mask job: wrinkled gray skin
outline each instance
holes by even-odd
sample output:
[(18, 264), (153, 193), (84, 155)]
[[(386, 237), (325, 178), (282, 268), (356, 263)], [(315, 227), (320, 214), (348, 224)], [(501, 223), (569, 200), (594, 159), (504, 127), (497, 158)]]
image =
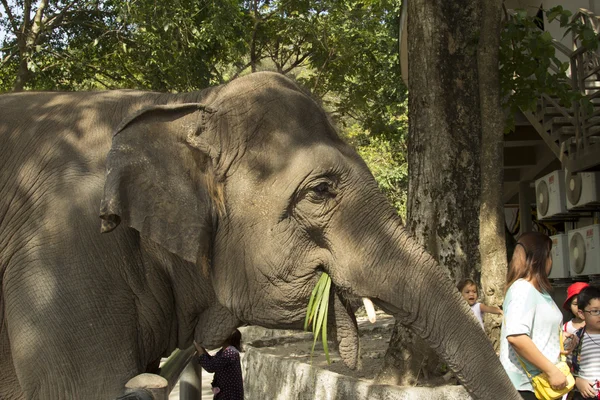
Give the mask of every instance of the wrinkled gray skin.
[(302, 328), (307, 300), (322, 270), (330, 274), (334, 285), (331, 320), (343, 359), (354, 368), (359, 362), (356, 322), (348, 302), (367, 296), (419, 334), (438, 351), (476, 398), (519, 399), (488, 341), (456, 289), (432, 258), (410, 237), (357, 153), (339, 139), (322, 109), (287, 79), (274, 73), (258, 73), (203, 92), (179, 95), (124, 91), (89, 93), (23, 93), (0, 96), (0, 277), (2, 285), (0, 315), (0, 399), (43, 399), (110, 398), (119, 394), (128, 379), (147, 370), (176, 347), (187, 348), (194, 338), (209, 347), (218, 345), (236, 327), (245, 323), (277, 328)]

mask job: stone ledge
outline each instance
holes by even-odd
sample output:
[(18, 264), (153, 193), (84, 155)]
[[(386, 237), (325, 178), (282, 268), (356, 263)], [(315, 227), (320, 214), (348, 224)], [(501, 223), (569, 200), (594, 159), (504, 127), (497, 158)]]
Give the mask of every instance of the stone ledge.
[(302, 362), (281, 358), (274, 355), (261, 353), (260, 349), (247, 345), (242, 361), (243, 365), (245, 396), (250, 399), (289, 400), (295, 399), (302, 400), (331, 400), (335, 399), (354, 400), (470, 400), (471, 398), (463, 387), (454, 385), (435, 388), (417, 387), (404, 387), (389, 385), (381, 385), (324, 370)]

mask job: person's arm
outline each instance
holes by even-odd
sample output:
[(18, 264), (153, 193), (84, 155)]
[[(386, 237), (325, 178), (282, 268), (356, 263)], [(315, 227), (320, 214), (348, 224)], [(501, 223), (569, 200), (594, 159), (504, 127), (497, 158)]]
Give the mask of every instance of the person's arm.
[(482, 303), (480, 305), (480, 309), (483, 313), (487, 313), (503, 315), (503, 310), (498, 307), (492, 306), (488, 306)]
[(548, 376), (548, 380), (551, 386), (555, 389), (561, 389), (565, 387), (567, 383), (566, 376), (549, 360), (543, 355), (528, 335), (524, 334), (512, 335), (507, 337), (508, 342), (520, 357), (528, 361)]
[(220, 366), (215, 361), (216, 357), (212, 356), (200, 345), (194, 340), (194, 345), (197, 351), (198, 356), (198, 360), (200, 364), (206, 371), (210, 373), (214, 373)]
[(234, 361), (237, 356), (239, 360), (239, 355), (235, 352), (229, 347), (213, 356), (204, 351), (204, 353), (199, 355), (199, 363), (206, 371), (210, 373), (214, 373), (219, 371), (223, 369)]

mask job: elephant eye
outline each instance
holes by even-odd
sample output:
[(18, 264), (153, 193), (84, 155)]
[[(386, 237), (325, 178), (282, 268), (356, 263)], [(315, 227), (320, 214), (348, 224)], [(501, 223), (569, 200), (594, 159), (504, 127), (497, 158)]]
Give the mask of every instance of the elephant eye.
[(335, 200), (339, 192), (339, 177), (330, 175), (321, 175), (321, 176), (311, 179), (296, 193), (288, 210), (289, 215), (297, 213), (306, 217), (304, 218), (309, 218), (322, 216), (335, 208), (337, 201)]
[(314, 192), (321, 195), (325, 194), (329, 192), (330, 186), (329, 184), (325, 182), (322, 182), (315, 187), (313, 189)]
[(335, 197), (335, 191), (330, 182), (321, 182), (314, 186), (310, 189), (309, 196), (314, 201), (322, 201), (331, 198)]

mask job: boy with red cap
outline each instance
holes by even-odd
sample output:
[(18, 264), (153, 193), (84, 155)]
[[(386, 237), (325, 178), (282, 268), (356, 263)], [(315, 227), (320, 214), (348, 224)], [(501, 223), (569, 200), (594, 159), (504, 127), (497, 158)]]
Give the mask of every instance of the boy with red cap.
[(564, 303), (563, 307), (566, 311), (570, 311), (574, 317), (572, 319), (563, 324), (563, 332), (574, 333), (579, 329), (585, 326), (585, 321), (579, 318), (577, 297), (580, 292), (585, 288), (589, 286), (589, 284), (584, 282), (575, 282), (568, 287), (567, 292), (567, 298)]

